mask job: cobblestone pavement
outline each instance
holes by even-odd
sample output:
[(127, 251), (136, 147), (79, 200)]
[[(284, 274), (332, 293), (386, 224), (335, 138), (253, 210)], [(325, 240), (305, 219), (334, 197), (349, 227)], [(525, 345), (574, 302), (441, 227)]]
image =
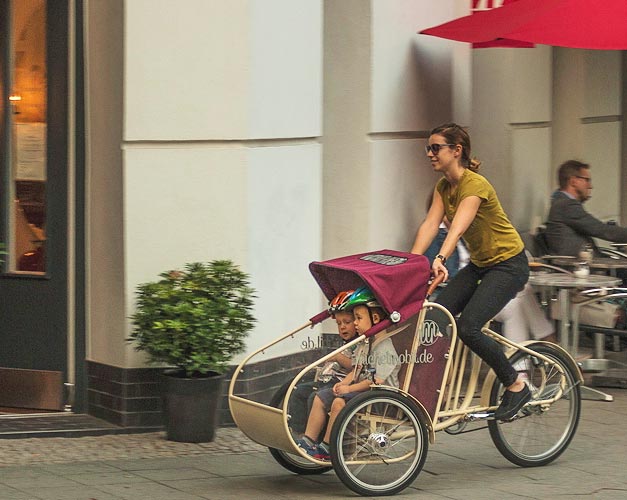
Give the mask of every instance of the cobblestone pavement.
[(251, 441), (236, 428), (221, 428), (216, 431), (216, 439), (210, 443), (179, 443), (166, 440), (164, 432), (132, 434), (117, 434), (100, 436), (67, 438), (46, 438), (0, 439), (0, 465), (20, 465), (46, 463), (62, 463), (84, 461), (153, 458), (208, 454), (209, 453), (241, 453), (266, 450), (266, 448)]
[[(106, 435), (97, 437), (0, 439), (0, 500), (152, 500), (253, 499), (258, 500), (357, 498), (333, 472), (311, 476), (296, 476), (278, 465), (264, 448), (251, 442), (235, 428), (220, 428), (213, 443), (199, 444), (174, 443), (165, 440), (163, 433)], [(425, 466), (415, 482), (398, 496), (406, 498), (482, 500), (535, 499), (578, 499), (583, 497), (602, 500), (627, 499), (626, 450), (627, 390), (602, 389), (616, 398), (614, 402), (584, 401), (579, 428), (571, 444), (564, 454), (547, 467), (521, 468), (506, 461), (496, 449), (485, 430), (457, 436), (439, 432), (429, 449)]]

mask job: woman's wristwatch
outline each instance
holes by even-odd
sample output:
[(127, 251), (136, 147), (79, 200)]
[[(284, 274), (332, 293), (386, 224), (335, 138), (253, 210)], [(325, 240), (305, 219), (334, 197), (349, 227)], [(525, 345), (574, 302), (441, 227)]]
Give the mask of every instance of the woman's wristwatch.
[(441, 254), (437, 254), (435, 258), (441, 260), (443, 264), (445, 264), (447, 259), (446, 258), (446, 257)]

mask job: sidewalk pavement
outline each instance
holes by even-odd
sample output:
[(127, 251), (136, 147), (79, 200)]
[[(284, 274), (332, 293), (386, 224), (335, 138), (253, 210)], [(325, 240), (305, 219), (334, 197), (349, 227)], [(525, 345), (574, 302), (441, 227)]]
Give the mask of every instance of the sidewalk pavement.
[[(11, 439), (0, 440), (0, 500), (127, 500), (287, 499), (357, 498), (332, 472), (315, 476), (297, 476), (280, 467), (264, 448), (250, 441), (236, 428), (220, 428), (214, 442), (203, 444), (174, 443), (165, 440), (163, 433), (110, 435), (96, 437)], [(534, 468), (520, 468), (506, 461), (495, 448), (486, 430), (455, 436), (440, 432), (429, 449), (425, 466), (413, 485), (397, 496), (405, 498), (436, 499), (523, 499), (568, 498), (627, 499), (627, 433), (625, 429), (627, 418), (627, 391), (620, 389), (602, 389), (616, 398), (614, 402), (583, 401), (582, 415), (578, 431), (566, 452), (549, 466)]]

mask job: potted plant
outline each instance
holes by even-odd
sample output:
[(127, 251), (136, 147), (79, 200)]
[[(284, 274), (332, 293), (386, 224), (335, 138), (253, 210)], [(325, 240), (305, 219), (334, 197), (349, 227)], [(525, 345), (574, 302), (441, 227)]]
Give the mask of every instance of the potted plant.
[(133, 328), (129, 340), (134, 342), (137, 350), (146, 352), (152, 362), (165, 364), (175, 368), (164, 371), (164, 411), (167, 440), (188, 442), (206, 442), (214, 440), (217, 405), (222, 393), (223, 374), (233, 356), (245, 348), (245, 338), (256, 322), (252, 314), (254, 291), (249, 285), (249, 276), (228, 260), (215, 260), (210, 263), (187, 263), (182, 271), (170, 271), (160, 274), (160, 280), (141, 284), (137, 287), (136, 312), (131, 316)]

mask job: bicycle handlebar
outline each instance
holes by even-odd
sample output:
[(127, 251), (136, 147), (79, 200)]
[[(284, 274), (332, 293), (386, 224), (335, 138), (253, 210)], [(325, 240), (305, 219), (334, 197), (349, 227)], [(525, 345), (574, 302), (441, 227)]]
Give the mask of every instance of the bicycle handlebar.
[(427, 290), (426, 294), (426, 298), (428, 298), (435, 290), (439, 284), (443, 282), (445, 277), (444, 273), (441, 273), (436, 276), (432, 277), (432, 279)]

